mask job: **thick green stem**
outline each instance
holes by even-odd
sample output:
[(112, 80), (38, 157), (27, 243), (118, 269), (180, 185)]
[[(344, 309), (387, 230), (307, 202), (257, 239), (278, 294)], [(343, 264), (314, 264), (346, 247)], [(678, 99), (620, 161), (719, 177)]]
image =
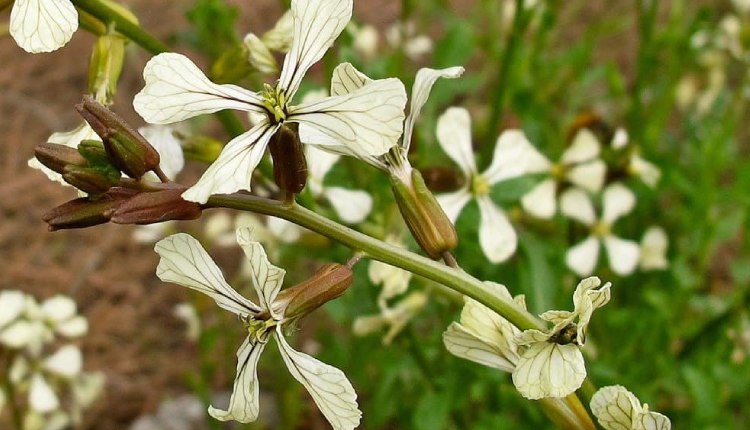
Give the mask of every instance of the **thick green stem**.
[(353, 249), (364, 251), (369, 257), (400, 268), (447, 286), (484, 304), (517, 326), (522, 329), (544, 329), (545, 325), (538, 319), (515, 304), (495, 294), (493, 290), (482, 282), (460, 270), (454, 269), (404, 249), (383, 242), (339, 224), (298, 205), (290, 205), (278, 201), (242, 194), (216, 195), (209, 199), (207, 207), (222, 207), (254, 212), (283, 218), (335, 240)]
[(71, 0), (75, 6), (106, 23), (114, 23), (116, 30), (153, 54), (157, 54), (169, 51), (168, 47), (145, 31), (139, 26), (130, 21), (127, 17), (98, 0)]

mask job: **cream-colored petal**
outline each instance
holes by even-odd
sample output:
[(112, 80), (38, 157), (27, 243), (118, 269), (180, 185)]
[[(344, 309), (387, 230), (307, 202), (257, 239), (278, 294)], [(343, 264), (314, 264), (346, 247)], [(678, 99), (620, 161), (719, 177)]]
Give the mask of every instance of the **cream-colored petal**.
[(60, 295), (56, 295), (44, 301), (41, 306), (42, 313), (45, 319), (55, 324), (69, 319), (75, 316), (77, 309), (76, 303), (69, 297)]
[(469, 176), (477, 172), (476, 164), (472, 146), (471, 127), (471, 121), (468, 110), (458, 107), (452, 107), (448, 109), (439, 117), (437, 125), (437, 138), (441, 147), (445, 152), (459, 167), (463, 171), (465, 175)]
[(600, 159), (597, 159), (576, 165), (568, 170), (564, 177), (571, 183), (588, 191), (596, 193), (601, 190), (605, 180), (607, 168), (605, 162)]
[(222, 410), (209, 405), (208, 413), (214, 418), (221, 421), (233, 420), (242, 423), (248, 423), (256, 420), (259, 413), (259, 384), (257, 376), (257, 367), (260, 356), (266, 345), (266, 341), (252, 341), (248, 336), (237, 351), (237, 367), (233, 390), (227, 410)]
[(247, 50), (248, 56), (248, 62), (258, 71), (263, 74), (273, 74), (278, 72), (278, 64), (273, 54), (268, 47), (259, 37), (252, 33), (248, 33), (243, 39), (243, 43)]
[(327, 199), (331, 204), (338, 216), (344, 223), (351, 224), (356, 224), (365, 220), (371, 211), (373, 206), (373, 202), (372, 198), (367, 192), (359, 190), (351, 190), (339, 187), (326, 187), (324, 193)]
[[(71, 131), (65, 132), (57, 132), (52, 134), (47, 141), (51, 143), (67, 146), (72, 148), (76, 148), (82, 140), (102, 140), (85, 121), (83, 123)], [(65, 186), (72, 186), (64, 181), (61, 174), (54, 171), (43, 165), (36, 158), (32, 158), (27, 161), (28, 166), (34, 169), (39, 170), (47, 176), (49, 180), (60, 183)]]
[(497, 140), (491, 164), (483, 174), (483, 177), (492, 185), (505, 180), (520, 176), (528, 171), (528, 163), (530, 159), (537, 151), (528, 140), (522, 130), (504, 130)]
[(272, 316), (276, 317), (271, 306), (282, 286), (286, 271), (273, 265), (269, 261), (264, 248), (260, 243), (252, 240), (252, 230), (245, 228), (238, 228), (236, 232), (238, 244), (241, 246), (247, 259), (250, 263), (251, 281), (260, 301), (261, 307), (271, 312)]
[(539, 183), (530, 191), (521, 198), (521, 203), (524, 210), (533, 216), (544, 219), (549, 219), (554, 216), (557, 208), (556, 196), (557, 188), (557, 184), (553, 179), (549, 178)]
[(640, 267), (644, 270), (659, 270), (666, 269), (668, 266), (666, 255), (668, 247), (668, 238), (666, 232), (660, 227), (652, 226), (645, 232), (640, 245)]
[(24, 312), (26, 305), (25, 293), (17, 290), (4, 290), (0, 292), (0, 316), (0, 330), (5, 326), (16, 319)]
[(390, 78), (374, 81), (350, 93), (326, 98), (318, 101), (306, 102), (289, 109), (288, 120), (298, 122), (312, 127), (348, 148), (352, 153), (370, 155), (380, 155), (392, 148), (403, 133), (404, 108), (407, 100), (404, 86), (398, 79)]
[(619, 386), (609, 386), (601, 388), (592, 396), (590, 404), (591, 410), (599, 423), (605, 430), (633, 430), (633, 421), (635, 417), (641, 409), (640, 402), (633, 394), (623, 387)]
[(463, 188), (451, 193), (437, 195), (436, 198), (441, 207), (450, 220), (455, 223), (464, 206), (471, 200), (472, 196), (468, 188)]
[(106, 378), (104, 374), (100, 372), (93, 373), (85, 373), (77, 377), (73, 382), (71, 386), (75, 403), (80, 408), (86, 408), (93, 404), (95, 400), (99, 397), (103, 390), (106, 382)]
[(651, 411), (638, 414), (634, 421), (633, 430), (671, 430), (671, 422), (668, 417), (657, 412), (649, 412)]
[(280, 327), (277, 326), (276, 337), (281, 355), (288, 369), (294, 378), (304, 386), (311, 395), (317, 406), (335, 430), (352, 430), (359, 425), (362, 413), (358, 408), (354, 388), (341, 370), (326, 364), (306, 354), (296, 351), (286, 342), (281, 333)]
[(550, 397), (565, 397), (579, 388), (586, 377), (586, 371), (583, 356), (578, 347), (572, 344), (562, 345), (546, 342), (534, 343), (522, 353), (517, 366), (512, 375), (513, 382), (516, 387), (523, 397), (533, 400)]
[(637, 154), (634, 154), (631, 158), (629, 168), (630, 173), (641, 178), (645, 184), (653, 189), (661, 178), (661, 170), (654, 164), (644, 159)]
[(507, 217), (504, 211), (486, 196), (477, 199), (480, 211), (479, 242), (482, 249), (486, 257), (493, 263), (499, 263), (504, 261), (511, 257), (515, 252), (517, 247), (518, 239), (516, 232)]
[(499, 369), (509, 373), (515, 368), (515, 362), (510, 359), (504, 354), (507, 350), (503, 350), (494, 344), (490, 343), (479, 337), (465, 327), (458, 323), (453, 322), (443, 334), (443, 341), (446, 348), (449, 352), (458, 357), (490, 367)]
[(49, 52), (54, 51), (63, 46), (71, 39), (78, 27), (78, 14), (70, 0), (16, 0), (11, 11), (9, 27), (9, 32), (19, 46), (29, 53)]
[(465, 69), (459, 66), (442, 69), (438, 69), (422, 68), (417, 72), (411, 94), (409, 113), (405, 120), (404, 129), (404, 135), (402, 143), (405, 152), (408, 153), (410, 146), (414, 125), (422, 108), (426, 102), (433, 86), (439, 78), (455, 79), (461, 76)]
[(70, 379), (77, 375), (82, 371), (83, 363), (83, 357), (79, 348), (72, 345), (65, 345), (58, 350), (52, 355), (46, 358), (43, 363), (44, 369), (56, 375)]
[(269, 230), (277, 239), (283, 243), (293, 243), (299, 240), (302, 234), (305, 230), (296, 224), (281, 218), (273, 217), (267, 218), (267, 225)]
[(35, 341), (40, 335), (38, 328), (38, 325), (24, 320), (19, 320), (9, 324), (0, 331), (0, 344), (12, 349), (19, 349)]
[(629, 142), (629, 136), (626, 130), (622, 128), (618, 128), (615, 132), (611, 142), (611, 145), (614, 149), (619, 150), (625, 147)]
[(574, 138), (572, 144), (563, 153), (561, 157), (561, 162), (564, 164), (575, 164), (584, 162), (592, 159), (598, 156), (601, 149), (600, 144), (596, 136), (589, 129), (581, 128)]
[(636, 242), (619, 238), (615, 236), (610, 235), (603, 238), (603, 242), (607, 252), (610, 265), (613, 271), (619, 275), (627, 275), (632, 273), (635, 269), (638, 263), (640, 254), (640, 248)]
[(214, 299), (219, 306), (235, 314), (247, 316), (260, 312), (261, 308), (243, 297), (227, 284), (221, 271), (198, 241), (190, 235), (183, 233), (179, 233), (160, 240), (155, 246), (155, 250), (161, 257), (155, 274), (163, 281), (178, 284), (205, 294)]
[(588, 226), (593, 225), (596, 220), (596, 215), (592, 201), (585, 191), (577, 188), (570, 188), (563, 192), (560, 198), (560, 211), (567, 217), (576, 220)]
[(314, 179), (322, 183), (323, 180), (327, 174), (340, 158), (340, 155), (321, 150), (312, 145), (308, 145), (305, 149), (305, 153), (308, 166), (308, 172), (309, 178)]
[(334, 69), (331, 80), (331, 95), (335, 96), (348, 94), (356, 91), (368, 84), (374, 82), (374, 80), (358, 70), (350, 63), (341, 63)]
[(173, 127), (153, 125), (144, 127), (138, 129), (139, 133), (156, 149), (160, 156), (160, 167), (163, 173), (170, 179), (174, 180), (184, 167), (184, 156), (180, 140), (175, 136)]
[(603, 207), (602, 220), (607, 223), (611, 224), (622, 216), (632, 211), (635, 205), (636, 199), (634, 193), (629, 189), (620, 183), (615, 183), (610, 185), (604, 190), (603, 197)]
[(251, 190), (252, 173), (263, 157), (269, 141), (281, 125), (269, 126), (266, 122), (262, 122), (250, 130), (238, 136), (229, 142), (224, 148), (216, 161), (206, 170), (197, 183), (182, 194), (183, 199), (203, 204), (207, 202), (212, 194), (227, 194), (242, 190)]
[(368, 269), (368, 276), (371, 282), (376, 285), (382, 284), (382, 288), (379, 295), (379, 299), (386, 301), (405, 292), (408, 288), (412, 273), (408, 271), (375, 260), (371, 260)]
[(189, 59), (183, 55), (175, 53), (162, 53), (152, 58), (145, 67), (143, 74), (145, 82), (144, 88), (135, 96), (133, 104), (136, 111), (143, 119), (152, 124), (167, 124), (180, 121), (200, 115), (212, 113), (226, 109), (235, 109), (243, 111), (266, 112), (260, 97), (255, 93), (237, 86), (227, 84), (221, 85), (211, 82), (199, 68)]
[(31, 377), (31, 385), (29, 391), (29, 406), (35, 411), (41, 413), (48, 413), (54, 411), (60, 406), (58, 397), (53, 390), (49, 383), (45, 380), (41, 374), (37, 373)]
[(599, 256), (599, 250), (600, 248), (599, 241), (596, 237), (590, 236), (588, 238), (568, 250), (566, 254), (566, 263), (568, 267), (578, 275), (584, 277), (592, 274), (596, 266)]
[(262, 37), (264, 44), (273, 50), (281, 52), (288, 52), (294, 40), (294, 18), (291, 10), (287, 10), (279, 19), (271, 30), (267, 31)]
[(294, 26), (294, 37), (289, 52), (285, 57), (279, 82), (280, 87), (284, 89), (288, 100), (292, 99), (298, 88), (304, 75), (314, 64), (320, 60), (349, 22), (351, 18), (353, 4), (353, 0), (292, 0), (291, 10)]

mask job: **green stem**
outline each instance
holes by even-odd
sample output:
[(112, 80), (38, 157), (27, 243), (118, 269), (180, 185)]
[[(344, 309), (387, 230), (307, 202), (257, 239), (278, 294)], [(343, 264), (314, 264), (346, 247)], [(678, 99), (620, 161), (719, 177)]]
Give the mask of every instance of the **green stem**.
[(216, 195), (209, 199), (207, 207), (221, 207), (254, 212), (282, 218), (335, 240), (353, 249), (364, 251), (369, 257), (403, 269), (451, 288), (484, 304), (523, 330), (528, 329), (544, 329), (545, 325), (538, 319), (511, 301), (506, 300), (499, 296), (489, 287), (482, 282), (460, 270), (454, 269), (399, 247), (394, 246), (361, 233), (339, 224), (298, 205), (290, 205), (278, 201), (242, 194)]
[(79, 8), (106, 23), (114, 23), (116, 30), (153, 54), (157, 54), (169, 51), (168, 47), (160, 41), (145, 31), (138, 25), (133, 23), (124, 15), (98, 0), (71, 0), (72, 3)]

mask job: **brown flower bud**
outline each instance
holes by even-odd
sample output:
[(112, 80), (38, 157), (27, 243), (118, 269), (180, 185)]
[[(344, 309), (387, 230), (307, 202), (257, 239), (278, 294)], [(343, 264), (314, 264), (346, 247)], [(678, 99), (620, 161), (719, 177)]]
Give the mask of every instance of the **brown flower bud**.
[[(108, 175), (101, 170), (87, 167), (81, 167), (73, 165), (67, 165), (62, 172), (63, 179), (71, 185), (84, 192), (91, 194), (100, 194), (105, 192), (118, 183), (119, 176)], [(119, 174), (119, 171), (115, 173)]]
[(158, 167), (160, 160), (158, 152), (150, 145), (146, 139), (131, 127), (124, 120), (89, 96), (84, 96), (82, 103), (75, 106), (78, 111), (102, 139), (106, 151), (113, 165), (129, 176), (138, 179), (145, 173)]
[(320, 268), (312, 277), (294, 286), (281, 291), (274, 302), (274, 306), (278, 312), (283, 312), (285, 319), (295, 319), (305, 316), (324, 304), (341, 296), (351, 285), (353, 281), (353, 273), (350, 267), (334, 263), (329, 263)]
[(192, 220), (200, 217), (202, 209), (199, 204), (183, 200), (180, 195), (186, 190), (183, 188), (174, 189), (152, 192), (144, 192), (136, 195), (119, 206), (112, 215), (111, 221), (120, 224), (149, 224), (162, 222), (170, 220)]
[(458, 240), (454, 225), (447, 216), (431, 192), (426, 186), (419, 170), (413, 169), (411, 175), (411, 183), (407, 184), (395, 175), (391, 176), (392, 190), (399, 209), (414, 238), (427, 255), (434, 259), (441, 258), (444, 253), (453, 249), (457, 246)]
[(87, 164), (85, 158), (75, 149), (63, 145), (50, 143), (43, 143), (36, 146), (35, 151), (35, 156), (40, 163), (52, 170), (58, 173), (62, 174), (66, 166), (70, 165), (79, 166), (84, 166)]
[(287, 193), (296, 194), (303, 190), (305, 186), (308, 172), (304, 151), (296, 131), (290, 128), (286, 125), (282, 125), (270, 140), (269, 148), (273, 161), (273, 167), (274, 179), (279, 188)]
[(95, 199), (88, 197), (74, 199), (52, 209), (43, 215), (42, 219), (49, 224), (50, 231), (54, 231), (60, 229), (65, 229), (82, 228), (105, 223), (109, 221), (114, 210), (120, 204), (125, 200), (134, 195), (137, 191), (121, 188), (114, 188)]

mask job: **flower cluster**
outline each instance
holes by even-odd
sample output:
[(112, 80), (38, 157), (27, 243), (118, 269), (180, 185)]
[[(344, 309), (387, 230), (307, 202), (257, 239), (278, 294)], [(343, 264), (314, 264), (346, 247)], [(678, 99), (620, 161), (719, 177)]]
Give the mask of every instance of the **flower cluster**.
[[(8, 383), (12, 384), (12, 391), (6, 386), (0, 387), (0, 409), (4, 403), (13, 403), (20, 412), (20, 396), (26, 395), (24, 419), (24, 429), (65, 428), (80, 422), (82, 411), (94, 402), (103, 388), (104, 378), (100, 373), (83, 372), (83, 357), (79, 348), (72, 342), (59, 346), (60, 340), (70, 341), (84, 336), (88, 330), (87, 319), (77, 314), (76, 303), (69, 297), (58, 295), (39, 303), (31, 296), (16, 290), (0, 291), (0, 352), (9, 359), (7, 366)], [(50, 427), (53, 423), (58, 427)]]

